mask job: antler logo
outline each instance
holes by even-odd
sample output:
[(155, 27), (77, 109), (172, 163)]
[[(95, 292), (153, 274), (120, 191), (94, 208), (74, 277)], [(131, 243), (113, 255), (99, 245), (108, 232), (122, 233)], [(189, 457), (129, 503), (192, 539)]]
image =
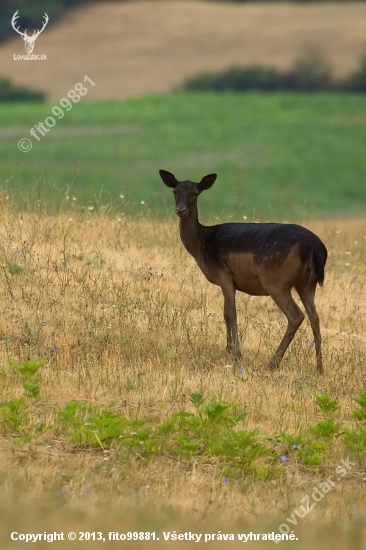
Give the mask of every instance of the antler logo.
[(32, 53), (35, 45), (36, 40), (40, 34), (44, 29), (48, 23), (49, 19), (48, 15), (45, 12), (44, 16), (44, 20), (43, 24), (42, 29), (33, 31), (33, 35), (29, 37), (27, 34), (27, 29), (23, 32), (19, 31), (19, 27), (20, 26), (16, 27), (16, 21), (19, 16), (19, 9), (14, 14), (11, 23), (14, 30), (21, 36), (25, 43), (25, 47), (28, 54)]

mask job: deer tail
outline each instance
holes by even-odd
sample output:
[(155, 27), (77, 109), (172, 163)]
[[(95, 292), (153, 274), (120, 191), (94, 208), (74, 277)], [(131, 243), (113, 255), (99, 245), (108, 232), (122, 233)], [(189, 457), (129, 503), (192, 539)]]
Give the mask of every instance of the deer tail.
[(317, 281), (320, 286), (323, 286), (325, 275), (325, 266), (327, 258), (327, 250), (323, 243), (319, 243), (319, 245), (313, 248), (312, 257), (312, 269), (315, 274)]

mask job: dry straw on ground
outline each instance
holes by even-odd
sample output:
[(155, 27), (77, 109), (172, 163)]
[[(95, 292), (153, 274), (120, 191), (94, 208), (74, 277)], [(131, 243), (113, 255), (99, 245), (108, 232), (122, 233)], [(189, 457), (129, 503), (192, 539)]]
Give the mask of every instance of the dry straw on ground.
[[(41, 369), (41, 396), (36, 405), (33, 421), (52, 425), (53, 408), (74, 399), (105, 405), (115, 400), (117, 409), (129, 417), (143, 417), (159, 423), (175, 411), (190, 410), (189, 393), (200, 389), (208, 398), (230, 400), (249, 413), (244, 426), (269, 434), (278, 430), (296, 433), (320, 419), (313, 397), (328, 392), (341, 403), (336, 421), (349, 422), (355, 397), (366, 384), (365, 350), (366, 294), (364, 269), (366, 256), (366, 224), (364, 220), (332, 220), (307, 223), (327, 244), (329, 251), (325, 287), (316, 293), (324, 341), (325, 376), (317, 377), (311, 331), (307, 320), (300, 329), (279, 371), (271, 374), (263, 369), (286, 327), (284, 318), (269, 298), (238, 296), (238, 308), (243, 358), (237, 365), (226, 353), (221, 291), (207, 282), (179, 241), (176, 221), (99, 217), (92, 213), (46, 216), (35, 214), (19, 214), (2, 211), (1, 240), (0, 401), (22, 396), (21, 384), (10, 363), (35, 357), (47, 361)], [(340, 443), (335, 443), (317, 475), (296, 461), (283, 464), (285, 476), (264, 483), (245, 476), (225, 485), (213, 463), (183, 463), (164, 456), (146, 461), (126, 456), (116, 448), (107, 452), (74, 449), (51, 429), (41, 439), (19, 446), (15, 438), (3, 433), (0, 464), (4, 499), (10, 502), (20, 493), (35, 503), (65, 493), (69, 501), (92, 512), (103, 502), (113, 509), (120, 506), (132, 509), (143, 506), (180, 512), (197, 521), (219, 516), (221, 522), (243, 518), (250, 522), (277, 516), (286, 518), (311, 488), (333, 472), (341, 459), (347, 458)], [(364, 474), (359, 463), (313, 512), (312, 520), (350, 519), (365, 509)]]

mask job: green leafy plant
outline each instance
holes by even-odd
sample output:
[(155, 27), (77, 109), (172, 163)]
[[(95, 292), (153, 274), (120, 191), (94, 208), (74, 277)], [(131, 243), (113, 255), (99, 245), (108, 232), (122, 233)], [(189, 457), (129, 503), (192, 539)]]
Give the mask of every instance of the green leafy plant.
[(355, 429), (345, 428), (344, 431), (345, 436), (344, 441), (345, 445), (350, 449), (355, 452), (361, 455), (360, 458), (362, 457), (365, 461), (366, 441), (366, 389), (363, 389), (360, 393), (358, 397), (354, 397), (353, 399), (360, 407), (353, 412), (354, 417), (358, 423), (357, 427)]
[(9, 401), (0, 403), (0, 420), (2, 427), (5, 432), (14, 432), (19, 434), (24, 432), (27, 422), (27, 418), (25, 404), (25, 398), (24, 397), (17, 399), (13, 399)]
[(184, 412), (175, 413), (160, 427), (160, 433), (170, 436), (167, 446), (170, 453), (181, 458), (188, 459), (194, 456), (201, 456), (206, 460), (210, 457), (216, 457), (222, 460), (226, 467), (231, 467), (243, 469), (250, 469), (254, 461), (263, 456), (268, 456), (272, 454), (264, 445), (258, 434), (258, 430), (235, 430), (238, 424), (248, 415), (244, 412), (235, 413), (235, 404), (231, 402), (213, 401), (206, 404), (202, 392), (193, 392), (189, 399), (196, 409), (195, 413)]
[(296, 449), (300, 447), (304, 442), (304, 436), (301, 434), (293, 435), (295, 434), (288, 434), (284, 432), (281, 431), (279, 435), (281, 441), (288, 444), (289, 448), (293, 448)]
[(34, 357), (28, 362), (19, 363), (11, 362), (11, 364), (18, 373), (20, 378), (27, 397), (38, 398), (40, 394), (40, 377), (36, 376), (38, 371), (46, 362), (42, 360), (38, 362)]
[(350, 449), (358, 453), (362, 453), (363, 458), (365, 458), (366, 446), (366, 428), (360, 428), (351, 430), (346, 427), (344, 431), (345, 435), (344, 441), (346, 446)]
[(279, 438), (281, 442), (287, 444), (287, 448), (285, 450), (287, 456), (296, 454), (297, 457), (305, 464), (314, 468), (317, 468), (322, 462), (324, 453), (327, 451), (327, 444), (317, 442), (307, 437), (303, 434), (288, 434), (280, 431)]
[(353, 400), (360, 405), (360, 408), (355, 410), (352, 415), (357, 419), (355, 420), (361, 421), (366, 420), (366, 389), (363, 389), (360, 394), (359, 397), (354, 397)]
[(89, 404), (78, 401), (71, 401), (65, 404), (64, 408), (57, 411), (58, 418), (64, 433), (69, 437), (72, 443), (82, 446), (100, 447), (102, 448), (109, 447), (113, 441), (120, 439), (123, 444), (129, 447), (136, 447), (141, 448), (140, 445), (145, 443), (151, 432), (151, 428), (147, 428), (139, 429), (145, 424), (145, 420), (130, 420), (112, 410), (114, 403), (109, 404), (106, 408), (93, 404)]
[(330, 394), (323, 394), (325, 395), (321, 395), (315, 396), (314, 402), (321, 410), (324, 415), (331, 414), (333, 414), (338, 408), (339, 410), (339, 405), (337, 401), (332, 399)]
[(330, 439), (339, 434), (341, 426), (340, 424), (335, 424), (334, 418), (329, 418), (319, 422), (312, 426), (308, 426), (308, 432), (319, 438)]
[(65, 434), (76, 444), (103, 448), (113, 442), (142, 453), (146, 456), (157, 453), (178, 457), (186, 460), (202, 457), (205, 461), (219, 459), (219, 464), (228, 468), (232, 467), (244, 469), (250, 469), (253, 462), (259, 457), (271, 454), (265, 447), (256, 430), (249, 431), (245, 430), (238, 431), (234, 430), (238, 423), (245, 418), (246, 413), (235, 413), (234, 404), (218, 401), (207, 402), (201, 392), (193, 392), (189, 399), (196, 409), (194, 413), (183, 411), (172, 414), (170, 418), (158, 426), (148, 427), (145, 420), (129, 420), (111, 410), (112, 404), (106, 408), (75, 401), (68, 403), (57, 413)]
[(299, 456), (306, 465), (316, 468), (322, 463), (323, 456), (326, 452), (327, 448), (326, 444), (320, 443), (315, 442), (310, 440), (306, 442), (299, 452)]

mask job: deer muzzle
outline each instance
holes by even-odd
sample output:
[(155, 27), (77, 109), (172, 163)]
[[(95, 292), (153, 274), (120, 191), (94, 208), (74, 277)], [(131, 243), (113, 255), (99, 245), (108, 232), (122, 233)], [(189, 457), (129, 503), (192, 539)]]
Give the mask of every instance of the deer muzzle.
[(178, 205), (176, 208), (176, 214), (180, 217), (182, 217), (188, 214), (188, 210), (186, 206), (182, 205)]

